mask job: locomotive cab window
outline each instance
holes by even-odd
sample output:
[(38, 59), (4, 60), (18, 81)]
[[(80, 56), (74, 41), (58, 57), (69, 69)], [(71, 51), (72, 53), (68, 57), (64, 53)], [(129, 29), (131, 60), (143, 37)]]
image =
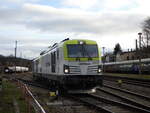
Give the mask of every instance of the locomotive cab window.
[(56, 63), (56, 52), (52, 52), (54, 53), (51, 53), (51, 64), (52, 68), (51, 66), (51, 72), (55, 73)]
[(78, 58), (83, 57), (87, 57), (85, 58), (92, 57), (90, 58), (98, 57), (98, 49), (97, 45), (88, 45), (82, 44), (84, 45), (74, 44), (69, 44), (71, 45), (67, 45), (68, 53), (68, 57), (73, 58), (80, 57)]

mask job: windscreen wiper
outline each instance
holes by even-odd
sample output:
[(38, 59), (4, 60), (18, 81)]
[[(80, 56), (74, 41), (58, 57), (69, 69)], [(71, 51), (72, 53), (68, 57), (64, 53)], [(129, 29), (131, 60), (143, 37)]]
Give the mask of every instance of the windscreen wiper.
[(88, 60), (92, 60), (92, 58), (89, 54), (87, 50), (86, 50), (84, 45), (82, 45), (83, 51), (85, 54), (84, 55), (88, 54), (86, 55), (88, 55)]
[(80, 57), (76, 57), (76, 61), (80, 61)]

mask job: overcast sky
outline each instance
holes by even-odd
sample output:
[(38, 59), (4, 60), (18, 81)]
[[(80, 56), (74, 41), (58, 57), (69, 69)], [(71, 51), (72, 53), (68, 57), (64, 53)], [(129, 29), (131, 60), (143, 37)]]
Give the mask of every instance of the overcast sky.
[(18, 40), (18, 48), (17, 55), (18, 57), (22, 56), (24, 58), (33, 58), (38, 56), (40, 52), (45, 49), (49, 46), (56, 42), (59, 42), (64, 39), (69, 37), (71, 39), (90, 39), (94, 40), (98, 42), (100, 48), (105, 47), (107, 51), (113, 50), (116, 43), (120, 43), (122, 49), (135, 48), (135, 41), (138, 37), (137, 33), (141, 31), (141, 24), (150, 14), (150, 10), (149, 3), (150, 5), (150, 0), (0, 0), (0, 54), (8, 56), (6, 55), (14, 54), (15, 41)]

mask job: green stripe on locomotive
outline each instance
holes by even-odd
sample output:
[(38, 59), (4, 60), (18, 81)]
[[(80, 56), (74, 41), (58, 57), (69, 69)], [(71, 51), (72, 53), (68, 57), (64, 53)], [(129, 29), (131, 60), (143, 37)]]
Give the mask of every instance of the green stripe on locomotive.
[[(69, 41), (65, 41), (63, 45), (64, 56), (64, 60), (71, 61), (76, 61), (76, 58), (69, 58), (68, 54), (67, 45), (70, 44), (68, 45), (73, 44), (79, 44), (79, 41), (83, 41), (85, 44), (90, 45), (97, 45), (96, 41), (88, 40), (67, 40)], [(98, 57), (96, 57), (92, 58), (92, 61), (97, 61), (101, 60), (100, 55), (101, 57), (101, 53), (99, 47), (98, 50)], [(90, 59), (88, 58), (82, 57), (81, 56), (80, 61), (87, 61)]]

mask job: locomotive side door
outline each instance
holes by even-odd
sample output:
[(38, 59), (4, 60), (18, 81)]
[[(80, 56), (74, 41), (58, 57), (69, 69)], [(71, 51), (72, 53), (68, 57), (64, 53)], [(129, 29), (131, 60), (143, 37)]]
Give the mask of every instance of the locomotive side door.
[(39, 63), (37, 59), (35, 62), (35, 72), (38, 73), (38, 63)]
[(54, 73), (56, 72), (56, 52), (52, 52), (54, 53), (51, 53), (51, 72)]

